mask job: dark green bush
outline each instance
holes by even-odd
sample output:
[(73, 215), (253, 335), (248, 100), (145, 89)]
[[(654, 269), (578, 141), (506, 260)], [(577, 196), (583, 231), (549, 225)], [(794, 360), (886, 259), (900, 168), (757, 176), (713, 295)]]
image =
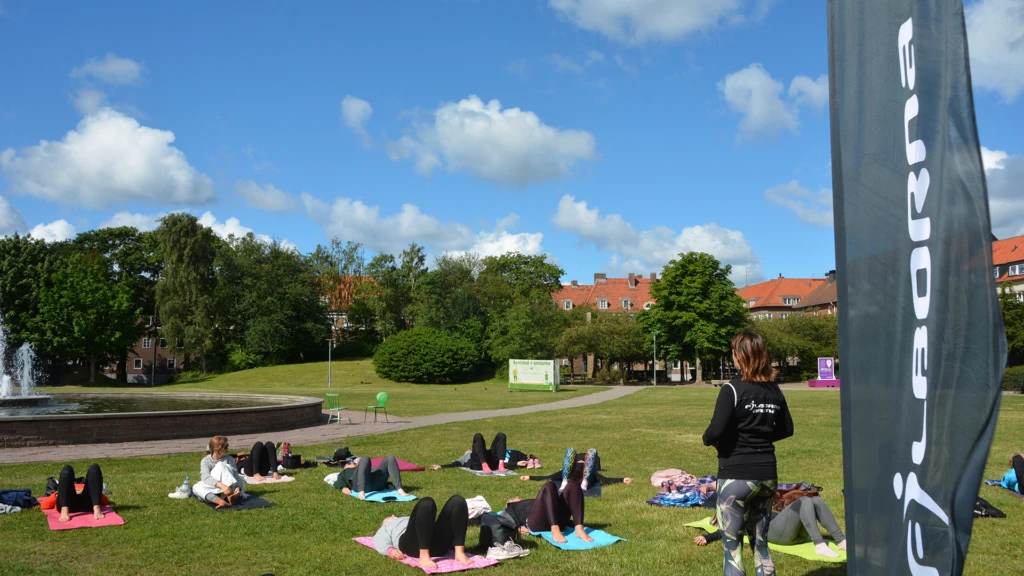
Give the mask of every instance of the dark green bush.
[(248, 352), (240, 346), (234, 344), (230, 349), (226, 366), (226, 371), (231, 372), (245, 370), (257, 367), (262, 364), (262, 358), (255, 354)]
[(469, 381), (475, 374), (479, 365), (480, 353), (476, 346), (466, 338), (427, 328), (413, 328), (390, 337), (379, 345), (373, 358), (376, 373), (383, 378), (398, 382), (427, 383), (452, 383)]
[(1024, 392), (1024, 366), (1016, 366), (1006, 368), (1003, 379), (1003, 390), (1007, 391)]

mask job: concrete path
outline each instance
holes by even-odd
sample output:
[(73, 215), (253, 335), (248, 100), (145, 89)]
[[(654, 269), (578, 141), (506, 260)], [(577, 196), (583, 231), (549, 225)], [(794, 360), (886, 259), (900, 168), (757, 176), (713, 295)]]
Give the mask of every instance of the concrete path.
[[(287, 431), (230, 437), (231, 450), (247, 450), (257, 441), (288, 442), (297, 446), (329, 443), (352, 437), (372, 435), (433, 425), (518, 415), (588, 406), (620, 398), (646, 388), (646, 386), (628, 386), (613, 388), (579, 397), (542, 404), (514, 408), (439, 414), (407, 418), (389, 416), (390, 423), (384, 423), (382, 413), (378, 423), (368, 422), (364, 424), (354, 415), (355, 424), (327, 424)], [(74, 460), (95, 460), (105, 458), (126, 458), (142, 456), (202, 452), (210, 438), (200, 438), (157, 441), (19, 448), (0, 450), (0, 464), (39, 462), (64, 462)], [(311, 459), (317, 454), (303, 454), (304, 459)]]

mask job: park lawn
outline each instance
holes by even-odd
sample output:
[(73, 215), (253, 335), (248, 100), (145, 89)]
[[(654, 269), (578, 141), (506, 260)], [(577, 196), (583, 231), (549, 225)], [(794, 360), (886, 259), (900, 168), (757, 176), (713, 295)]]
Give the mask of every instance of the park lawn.
[[(321, 480), (332, 468), (298, 470), (296, 482), (250, 488), (278, 505), (274, 508), (236, 513), (214, 513), (196, 500), (177, 501), (165, 497), (188, 473), (197, 476), (200, 453), (101, 462), (117, 509), (126, 519), (126, 526), (52, 533), (38, 510), (1, 518), (0, 574), (262, 574), (421, 574), (349, 541), (354, 536), (372, 535), (385, 515), (407, 515), (414, 504), (367, 504), (341, 494)], [(668, 388), (645, 390), (618, 400), (572, 410), (443, 425), (350, 440), (355, 454), (393, 454), (423, 465), (451, 460), (466, 449), (475, 430), (490, 435), (501, 429), (509, 435), (510, 446), (539, 454), (547, 474), (558, 469), (565, 445), (599, 448), (609, 476), (631, 475), (635, 485), (606, 486), (603, 498), (586, 500), (587, 523), (629, 540), (589, 552), (561, 552), (539, 539), (524, 538), (532, 554), (487, 570), (486, 574), (668, 574), (721, 575), (721, 545), (699, 548), (691, 540), (698, 532), (682, 525), (709, 515), (703, 510), (651, 507), (644, 502), (657, 491), (647, 479), (654, 470), (675, 466), (699, 475), (716, 472), (715, 454), (699, 440), (712, 411), (716, 390)], [(811, 481), (824, 487), (824, 497), (844, 525), (838, 391), (791, 391), (786, 393), (796, 424), (796, 436), (778, 445), (780, 476), (783, 481)], [(1024, 567), (1017, 545), (1024, 501), (991, 487), (981, 487), (981, 494), (1010, 517), (976, 521), (966, 574), (1021, 574)], [(459, 469), (405, 474), (406, 489), (442, 502), (455, 492), (467, 497), (483, 494), (495, 509), (512, 496), (533, 497), (541, 484), (510, 478), (479, 478)], [(1024, 424), (1024, 398), (1005, 396), (986, 477), (997, 477), (1006, 469), (1009, 452), (1021, 449), (1019, 432)], [(57, 464), (29, 464), (0, 467), (1, 486), (43, 489), (46, 477), (58, 473)], [(845, 575), (845, 565), (817, 563), (773, 552), (779, 574)], [(332, 452), (334, 445), (298, 447), (305, 459)], [(471, 526), (467, 544), (476, 544), (479, 531)], [(750, 551), (745, 552), (748, 573), (753, 573)], [(75, 462), (77, 472), (88, 463)]]
[(46, 393), (99, 392), (113, 391), (118, 392), (212, 392), (298, 395), (323, 398), (326, 393), (338, 393), (344, 406), (348, 407), (353, 417), (367, 406), (376, 403), (376, 395), (383, 390), (390, 394), (386, 406), (389, 413), (409, 417), (442, 413), (519, 407), (567, 399), (607, 389), (601, 386), (565, 386), (557, 393), (508, 392), (507, 381), (493, 379), (465, 384), (429, 385), (396, 383), (377, 377), (370, 359), (332, 361), (331, 389), (327, 385), (328, 366), (326, 362), (285, 365), (248, 370), (202, 378), (198, 381), (168, 384), (155, 387), (93, 386), (46, 387)]

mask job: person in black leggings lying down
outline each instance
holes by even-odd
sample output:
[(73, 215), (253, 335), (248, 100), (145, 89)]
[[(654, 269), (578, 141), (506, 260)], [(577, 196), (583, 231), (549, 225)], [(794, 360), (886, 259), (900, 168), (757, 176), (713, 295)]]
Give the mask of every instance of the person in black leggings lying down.
[(551, 531), (552, 537), (556, 542), (563, 543), (567, 541), (560, 528), (573, 526), (576, 536), (586, 542), (592, 542), (593, 538), (584, 532), (584, 515), (585, 511), (583, 491), (579, 483), (571, 482), (560, 492), (558, 484), (549, 480), (542, 487), (534, 499), (523, 500), (516, 498), (509, 500), (505, 511), (516, 523), (521, 533)]
[(478, 470), (488, 473), (496, 470), (503, 473), (507, 468), (525, 467), (530, 456), (520, 451), (507, 449), (507, 436), (499, 431), (494, 438), (488, 450), (482, 434), (476, 433), (473, 438), (472, 447), (463, 457), (448, 464), (430, 466), (430, 470), (438, 470), (442, 468), (468, 468), (472, 470)]
[(472, 564), (465, 552), (465, 542), (468, 523), (468, 507), (465, 499), (460, 495), (450, 497), (438, 514), (434, 500), (428, 496), (419, 500), (408, 517), (397, 517), (393, 515), (385, 518), (373, 539), (374, 548), (381, 554), (397, 560), (403, 560), (406, 556), (418, 557), (419, 567), (426, 569), (432, 569), (437, 567), (430, 557), (444, 556), (454, 548), (454, 559), (465, 565)]
[(276, 480), (280, 479), (280, 475), (278, 472), (278, 463), (276, 447), (274, 443), (269, 441), (264, 443), (258, 441), (254, 444), (250, 453), (238, 462), (238, 468), (246, 475), (258, 481), (262, 481), (264, 477), (272, 472), (272, 477)]
[(99, 465), (94, 463), (89, 467), (85, 477), (84, 486), (81, 494), (76, 491), (74, 469), (69, 465), (64, 466), (58, 478), (56, 509), (60, 512), (59, 522), (69, 522), (71, 513), (92, 511), (95, 519), (102, 519), (106, 516), (101, 512), (103, 483), (102, 473)]

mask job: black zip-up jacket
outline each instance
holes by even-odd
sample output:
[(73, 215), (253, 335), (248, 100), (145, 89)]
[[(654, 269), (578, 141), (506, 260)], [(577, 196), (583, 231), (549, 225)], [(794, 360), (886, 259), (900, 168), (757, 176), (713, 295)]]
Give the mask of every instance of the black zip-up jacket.
[(790, 437), (794, 432), (793, 422), (784, 395), (775, 383), (748, 383), (739, 378), (735, 378), (721, 387), (711, 422), (703, 436), (704, 445), (716, 445), (719, 456), (718, 479), (767, 480), (777, 480), (777, 472), (774, 442)]

